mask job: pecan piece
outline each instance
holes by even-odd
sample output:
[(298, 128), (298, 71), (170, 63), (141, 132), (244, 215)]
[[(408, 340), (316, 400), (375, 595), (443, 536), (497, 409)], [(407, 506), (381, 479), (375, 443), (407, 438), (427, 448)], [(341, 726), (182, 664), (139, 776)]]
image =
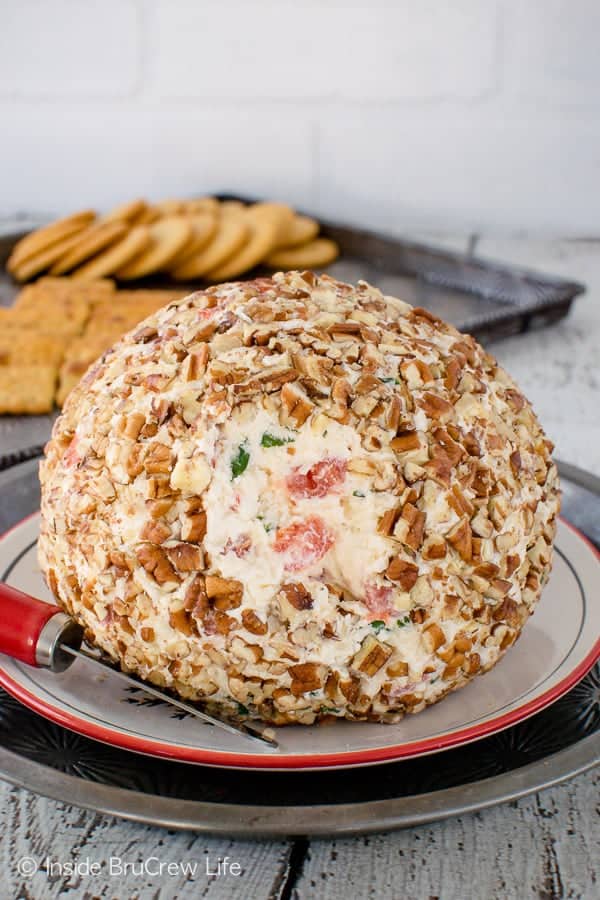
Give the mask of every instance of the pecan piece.
[(125, 465), (125, 469), (129, 478), (134, 479), (143, 471), (143, 465), (142, 460), (144, 449), (143, 445), (136, 444), (131, 449), (127, 457)]
[(301, 583), (289, 583), (281, 585), (281, 590), (284, 594), (287, 600), (295, 609), (301, 611), (313, 608), (313, 599), (311, 595)]
[(429, 418), (435, 420), (442, 420), (450, 416), (453, 411), (453, 407), (450, 402), (439, 396), (430, 392), (425, 392), (422, 397), (419, 404)]
[(403, 507), (400, 519), (396, 523), (393, 534), (399, 540), (415, 551), (422, 545), (426, 518), (426, 514), (418, 509), (412, 503), (406, 502)]
[(473, 505), (465, 496), (458, 484), (454, 484), (451, 490), (447, 493), (446, 498), (449, 506), (460, 516), (467, 515), (471, 517), (475, 511)]
[(518, 627), (520, 624), (520, 619), (516, 602), (506, 596), (503, 601), (494, 609), (493, 618), (496, 621), (505, 621), (512, 627)]
[(239, 607), (243, 593), (243, 588), (242, 583), (234, 579), (226, 579), (219, 576), (211, 575), (206, 575), (205, 580), (205, 586), (207, 597), (212, 600), (216, 609), (223, 610)]
[(262, 635), (266, 634), (268, 630), (267, 624), (260, 619), (254, 612), (253, 610), (244, 610), (242, 613), (242, 622), (247, 631), (253, 634)]
[(360, 689), (360, 677), (354, 676), (348, 680), (339, 682), (339, 688), (344, 697), (351, 703), (355, 703), (359, 697)]
[(461, 368), (459, 361), (453, 357), (449, 359), (446, 367), (446, 371), (444, 379), (444, 385), (448, 391), (454, 390), (458, 384)]
[(391, 664), (386, 668), (386, 674), (391, 677), (403, 677), (409, 675), (409, 666), (407, 662), (403, 661), (398, 661)]
[(144, 415), (139, 412), (135, 412), (127, 416), (123, 416), (120, 423), (120, 433), (124, 436), (129, 438), (132, 440), (136, 440), (146, 420)]
[(441, 536), (435, 535), (430, 535), (424, 543), (421, 551), (423, 559), (427, 560), (440, 559), (446, 556), (447, 549), (445, 540)]
[(188, 587), (185, 594), (184, 601), (184, 605), (186, 609), (190, 610), (194, 617), (202, 618), (208, 612), (210, 604), (206, 593), (205, 580), (204, 576), (200, 575), (196, 575)]
[(169, 612), (169, 625), (175, 630), (187, 636), (191, 636), (197, 632), (196, 624), (189, 611), (184, 608), (183, 608)]
[(177, 570), (181, 572), (188, 572), (197, 571), (202, 570), (204, 563), (202, 550), (198, 545), (183, 542), (171, 547), (165, 548), (168, 557), (170, 561)]
[(184, 362), (182, 368), (183, 377), (187, 382), (199, 380), (204, 375), (208, 361), (209, 355), (208, 345), (203, 343), (198, 350), (189, 353)]
[(203, 540), (206, 534), (207, 526), (207, 518), (206, 513), (202, 511), (190, 515), (186, 515), (183, 520), (181, 536), (184, 541), (195, 542), (199, 542)]
[(171, 451), (168, 446), (159, 442), (154, 442), (148, 446), (144, 459), (143, 466), (148, 475), (165, 474), (169, 473), (171, 468)]
[(289, 382), (283, 385), (280, 396), (281, 397), (283, 417), (282, 416), (282, 423), (287, 424), (292, 421), (298, 428), (304, 423), (315, 407), (313, 403), (309, 400), (305, 392), (298, 385)]
[(292, 680), (290, 690), (295, 697), (321, 688), (323, 683), (323, 675), (324, 667), (314, 663), (304, 663), (288, 667), (288, 671)]
[(419, 437), (417, 431), (406, 431), (394, 438), (390, 442), (390, 446), (395, 452), (399, 453), (406, 452), (417, 449), (421, 446)]
[(143, 544), (136, 550), (136, 556), (139, 562), (143, 567), (154, 579), (160, 585), (170, 582), (178, 582), (180, 581), (164, 550), (156, 545), (150, 544)]
[(411, 590), (415, 583), (418, 577), (418, 566), (411, 562), (405, 560), (398, 555), (390, 561), (385, 573), (390, 580), (397, 582), (403, 591), (407, 592)]
[(439, 625), (435, 623), (433, 623), (423, 630), (422, 639), (428, 653), (434, 652), (444, 644), (446, 640), (445, 634)]
[(468, 562), (472, 560), (472, 532), (468, 519), (461, 519), (446, 535), (446, 540), (458, 553), (462, 559)]
[(393, 507), (385, 512), (379, 519), (377, 527), (377, 532), (382, 535), (389, 536), (393, 533), (394, 527), (399, 517), (401, 511), (399, 507)]
[(367, 635), (363, 641), (359, 650), (351, 661), (351, 666), (355, 669), (362, 672), (370, 677), (380, 670), (387, 661), (393, 652), (392, 647), (384, 643), (379, 642), (373, 635)]
[(151, 519), (144, 524), (140, 534), (141, 539), (156, 544), (161, 544), (169, 538), (171, 534), (171, 531), (168, 525), (164, 522)]

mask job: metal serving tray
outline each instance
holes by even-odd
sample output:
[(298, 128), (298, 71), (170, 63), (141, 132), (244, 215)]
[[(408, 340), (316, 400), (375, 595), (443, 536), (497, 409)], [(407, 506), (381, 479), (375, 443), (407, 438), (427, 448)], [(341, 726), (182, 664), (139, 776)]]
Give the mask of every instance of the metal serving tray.
[[(41, 794), (101, 812), (172, 828), (192, 829), (199, 832), (249, 837), (367, 833), (421, 824), (511, 800), (558, 783), (592, 767), (600, 759), (600, 663), (580, 683), (552, 706), (507, 730), (469, 745), (440, 752), (433, 761), (428, 757), (362, 768), (358, 778), (355, 770), (315, 772), (274, 772), (222, 770), (146, 757), (95, 742), (45, 720), (0, 690), (0, 777)], [(563, 514), (600, 545), (600, 479), (564, 463), (559, 467), (564, 493)], [(40, 506), (36, 459), (0, 472), (0, 534)]]
[[(341, 248), (341, 257), (326, 270), (335, 277), (353, 283), (361, 279), (367, 280), (385, 292), (399, 297), (414, 305), (423, 306), (484, 342), (546, 325), (566, 315), (574, 298), (585, 290), (583, 284), (535, 272), (524, 268), (477, 258), (468, 251), (460, 253), (331, 222), (322, 222), (322, 233), (335, 239)], [(3, 267), (15, 244), (27, 231), (0, 236), (0, 305), (9, 305), (19, 289)], [(152, 278), (143, 283), (162, 287), (169, 282)], [(246, 199), (221, 194), (222, 199)], [(190, 289), (201, 287), (201, 282), (189, 284)]]
[[(341, 249), (341, 257), (326, 270), (335, 277), (353, 283), (362, 278), (374, 284), (385, 292), (399, 297), (415, 305), (424, 306), (464, 331), (470, 332), (484, 343), (549, 324), (567, 315), (574, 298), (586, 289), (580, 283), (534, 272), (525, 268), (479, 259), (469, 252), (459, 253), (334, 223), (322, 223), (322, 233), (336, 239)], [(0, 452), (7, 454), (25, 448), (37, 448), (49, 438), (53, 416), (0, 417)], [(10, 305), (19, 289), (5, 270), (4, 265), (14, 245), (27, 231), (0, 235), (0, 305)], [(168, 282), (150, 278), (144, 284), (164, 287)], [(221, 199), (251, 200), (222, 194)], [(202, 283), (189, 283), (190, 292)]]

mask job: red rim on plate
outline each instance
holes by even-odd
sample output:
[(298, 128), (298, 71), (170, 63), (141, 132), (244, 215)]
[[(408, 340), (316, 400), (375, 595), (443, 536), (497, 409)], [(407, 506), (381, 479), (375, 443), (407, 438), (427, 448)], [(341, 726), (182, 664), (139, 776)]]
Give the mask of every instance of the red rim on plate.
[[(84, 736), (137, 753), (195, 763), (239, 768), (304, 769), (359, 765), (393, 761), (432, 753), (474, 741), (505, 729), (529, 717), (559, 699), (581, 680), (600, 657), (600, 637), (589, 652), (571, 672), (551, 688), (519, 707), (480, 724), (462, 728), (448, 734), (386, 747), (333, 753), (292, 755), (269, 753), (258, 754), (175, 747), (162, 742), (127, 734), (115, 729), (94, 723), (56, 708), (29, 691), (11, 677), (0, 667), (0, 686), (26, 706), (48, 719)], [(600, 560), (600, 553), (587, 537), (563, 518), (563, 523), (592, 550), (596, 558)], [(1, 542), (38, 513), (33, 513), (0, 536)]]

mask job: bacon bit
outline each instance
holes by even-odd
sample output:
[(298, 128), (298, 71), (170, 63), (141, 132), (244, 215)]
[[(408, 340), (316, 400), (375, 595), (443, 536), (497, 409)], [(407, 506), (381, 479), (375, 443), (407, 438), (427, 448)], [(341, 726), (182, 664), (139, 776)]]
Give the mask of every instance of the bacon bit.
[(316, 516), (309, 516), (307, 519), (277, 530), (273, 546), (275, 552), (284, 554), (288, 557), (285, 566), (286, 571), (298, 571), (308, 567), (319, 561), (334, 544), (334, 538), (327, 529), (322, 519)]
[(252, 545), (251, 539), (248, 534), (242, 534), (234, 541), (229, 537), (223, 549), (222, 554), (226, 554), (232, 552), (239, 558), (245, 557), (249, 551)]
[(237, 490), (234, 495), (233, 499), (229, 507), (231, 511), (237, 512), (239, 509), (241, 501), (241, 493)]
[(76, 466), (80, 462), (81, 458), (77, 450), (78, 440), (77, 436), (74, 436), (70, 444), (63, 457), (63, 461), (66, 467)]
[(206, 635), (213, 635), (217, 633), (217, 625), (215, 612), (211, 610), (204, 615), (202, 622), (203, 630)]
[(288, 490), (294, 499), (324, 497), (329, 493), (339, 488), (345, 480), (347, 467), (346, 461), (335, 457), (328, 457), (314, 465), (305, 473), (300, 472), (300, 468), (295, 468), (286, 480)]
[(365, 587), (364, 603), (370, 611), (369, 621), (374, 621), (381, 620), (387, 621), (394, 612), (394, 608), (391, 600), (392, 594), (392, 588), (384, 586), (379, 586), (369, 582)]

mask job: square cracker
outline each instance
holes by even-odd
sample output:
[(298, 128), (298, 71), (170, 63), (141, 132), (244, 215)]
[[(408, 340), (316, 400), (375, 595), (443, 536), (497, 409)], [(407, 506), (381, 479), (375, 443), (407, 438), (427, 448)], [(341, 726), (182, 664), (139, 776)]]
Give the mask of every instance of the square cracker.
[(88, 308), (83, 306), (73, 307), (49, 301), (38, 307), (33, 307), (0, 309), (0, 334), (26, 329), (34, 332), (67, 336), (81, 333), (88, 317)]
[(39, 333), (23, 328), (16, 328), (8, 333), (3, 332), (0, 328), (0, 366), (11, 365), (27, 365), (35, 364), (60, 365), (65, 351), (67, 337), (60, 335), (51, 335)]
[(59, 377), (59, 385), (56, 399), (59, 406), (63, 405), (67, 395), (81, 379), (87, 370), (106, 350), (110, 348), (118, 337), (111, 333), (96, 333), (76, 338), (70, 345), (60, 368)]
[(0, 414), (41, 414), (51, 412), (54, 406), (54, 397), (57, 375), (57, 367), (53, 365), (10, 365), (0, 367)]

